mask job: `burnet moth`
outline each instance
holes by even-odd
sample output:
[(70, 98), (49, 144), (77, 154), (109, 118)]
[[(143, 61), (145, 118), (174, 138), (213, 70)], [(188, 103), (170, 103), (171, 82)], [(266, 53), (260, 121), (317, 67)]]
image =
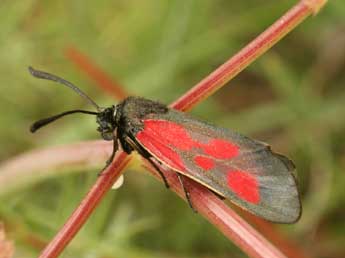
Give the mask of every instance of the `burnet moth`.
[(204, 122), (197, 120), (182, 112), (177, 111), (157, 102), (139, 97), (128, 97), (118, 104), (105, 108), (99, 106), (75, 85), (55, 75), (36, 70), (30, 67), (29, 71), (35, 77), (54, 81), (69, 87), (95, 107), (97, 111), (75, 110), (67, 111), (57, 115), (37, 121), (30, 127), (32, 132), (66, 115), (77, 113), (95, 115), (98, 126), (98, 130), (104, 140), (113, 141), (113, 151), (106, 163), (106, 167), (111, 163), (120, 143), (122, 150), (129, 154), (133, 151), (137, 152), (150, 162), (161, 176), (166, 186), (169, 187), (168, 182), (159, 168), (158, 164), (163, 164), (176, 172), (184, 190), (189, 204), (193, 209), (188, 190), (183, 184), (184, 177), (187, 177), (203, 185), (221, 197), (228, 198), (234, 203), (248, 211), (269, 221), (280, 223), (295, 223), (301, 215), (301, 204), (294, 174), (295, 166), (288, 158), (272, 151), (269, 145), (249, 138), (227, 129), (216, 127)]

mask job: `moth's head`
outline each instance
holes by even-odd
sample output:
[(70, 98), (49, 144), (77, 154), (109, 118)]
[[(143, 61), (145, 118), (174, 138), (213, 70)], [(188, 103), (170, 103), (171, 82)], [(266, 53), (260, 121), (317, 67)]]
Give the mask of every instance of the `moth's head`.
[(111, 107), (101, 110), (97, 115), (97, 116), (96, 120), (99, 126), (98, 125), (97, 131), (99, 131), (100, 132), (103, 139), (109, 141), (114, 139), (114, 132), (117, 126), (117, 124), (115, 120), (116, 110), (116, 106), (111, 106)]

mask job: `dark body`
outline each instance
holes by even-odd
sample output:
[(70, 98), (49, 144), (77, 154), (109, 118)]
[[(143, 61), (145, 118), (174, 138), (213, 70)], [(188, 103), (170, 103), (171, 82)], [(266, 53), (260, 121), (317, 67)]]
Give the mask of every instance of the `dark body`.
[(155, 114), (160, 115), (167, 114), (169, 110), (166, 106), (160, 103), (139, 97), (128, 97), (115, 107), (116, 110), (114, 118), (115, 120), (115, 125), (118, 125), (118, 136), (122, 147), (125, 152), (129, 154), (134, 150), (130, 142), (127, 141), (128, 137), (134, 142), (136, 142), (136, 134), (143, 129), (143, 121), (147, 116), (151, 114)]

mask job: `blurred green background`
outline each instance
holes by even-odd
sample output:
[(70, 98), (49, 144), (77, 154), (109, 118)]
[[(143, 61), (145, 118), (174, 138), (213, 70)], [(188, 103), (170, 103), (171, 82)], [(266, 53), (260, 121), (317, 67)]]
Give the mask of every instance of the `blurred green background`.
[[(253, 0), (242, 1), (210, 0), (135, 1), (131, 0), (70, 1), (0, 0), (0, 73), (1, 77), (0, 98), (0, 134), (1, 140), (0, 159), (4, 161), (21, 153), (34, 149), (99, 138), (94, 119), (87, 116), (70, 117), (55, 123), (33, 136), (27, 130), (33, 121), (68, 109), (89, 108), (81, 98), (66, 88), (31, 78), (26, 70), (29, 65), (60, 75), (78, 85), (103, 106), (117, 102), (97, 87), (65, 56), (66, 47), (73, 46), (88, 55), (130, 93), (170, 103), (235, 53), (289, 9), (297, 1)], [(296, 225), (276, 226), (286, 238), (300, 246), (309, 257), (345, 257), (345, 72), (345, 2), (341, 0), (331, 1), (317, 16), (311, 17), (227, 85), (192, 111), (195, 116), (221, 126), (230, 128), (271, 144), (274, 149), (289, 156), (297, 165), (304, 212), (301, 219)], [(216, 257), (247, 257), (241, 251), (201, 217), (193, 213), (188, 206), (137, 166), (126, 172), (125, 184), (120, 190), (110, 192), (83, 229), (63, 253), (62, 257)], [(74, 209), (95, 180), (98, 170), (91, 169), (54, 176), (0, 197), (0, 221), (5, 223), (8, 237), (15, 242), (16, 257), (36, 257), (43, 244), (50, 240)]]

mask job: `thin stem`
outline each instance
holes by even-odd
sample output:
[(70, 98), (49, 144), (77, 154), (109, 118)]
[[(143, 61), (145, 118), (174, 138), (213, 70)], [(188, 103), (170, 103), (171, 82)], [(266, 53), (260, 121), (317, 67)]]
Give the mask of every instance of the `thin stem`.
[(36, 182), (53, 176), (57, 174), (70, 173), (70, 171), (79, 171), (86, 168), (99, 168), (109, 156), (111, 154), (112, 148), (111, 144), (103, 140), (98, 140), (96, 141), (87, 141), (80, 143), (70, 144), (67, 146), (56, 146), (43, 149), (35, 150), (25, 153), (9, 160), (1, 164), (0, 169), (0, 195), (5, 195)]
[(282, 234), (279, 231), (272, 223), (266, 221), (260, 218), (241, 209), (236, 207), (236, 212), (238, 212), (241, 216), (252, 224), (254, 224), (256, 229), (264, 236), (274, 245), (279, 247), (280, 251), (284, 253), (287, 257), (300, 258), (305, 258), (309, 257), (304, 249), (303, 251), (303, 246), (298, 245), (298, 239), (288, 239)]
[(183, 111), (189, 110), (219, 89), (265, 52), (269, 49), (283, 37), (292, 30), (306, 18), (311, 14), (315, 12), (314, 7), (311, 2), (315, 4), (325, 1), (301, 1), (292, 8), (272, 25), (250, 43), (213, 72), (197, 84), (172, 104), (171, 107)]
[[(235, 212), (213, 193), (203, 186), (188, 178), (184, 178), (184, 183), (190, 194), (192, 204), (195, 209), (219, 230), (229, 239), (231, 240), (247, 254), (251, 257), (280, 258), (287, 257), (274, 246)], [(161, 169), (169, 182), (170, 188), (182, 198), (185, 199), (185, 195), (180, 183), (175, 173), (171, 173), (171, 170)], [(157, 179), (162, 180), (151, 166), (148, 163), (144, 165), (154, 174)]]
[(118, 178), (125, 167), (128, 163), (130, 159), (126, 154), (122, 152), (117, 155), (111, 165), (100, 175), (98, 179), (76, 210), (72, 214), (66, 223), (58, 233), (43, 251), (39, 257), (56, 257), (63, 251), (66, 246), (73, 238), (87, 220), (93, 211), (103, 198), (103, 197), (112, 186), (113, 184)]

